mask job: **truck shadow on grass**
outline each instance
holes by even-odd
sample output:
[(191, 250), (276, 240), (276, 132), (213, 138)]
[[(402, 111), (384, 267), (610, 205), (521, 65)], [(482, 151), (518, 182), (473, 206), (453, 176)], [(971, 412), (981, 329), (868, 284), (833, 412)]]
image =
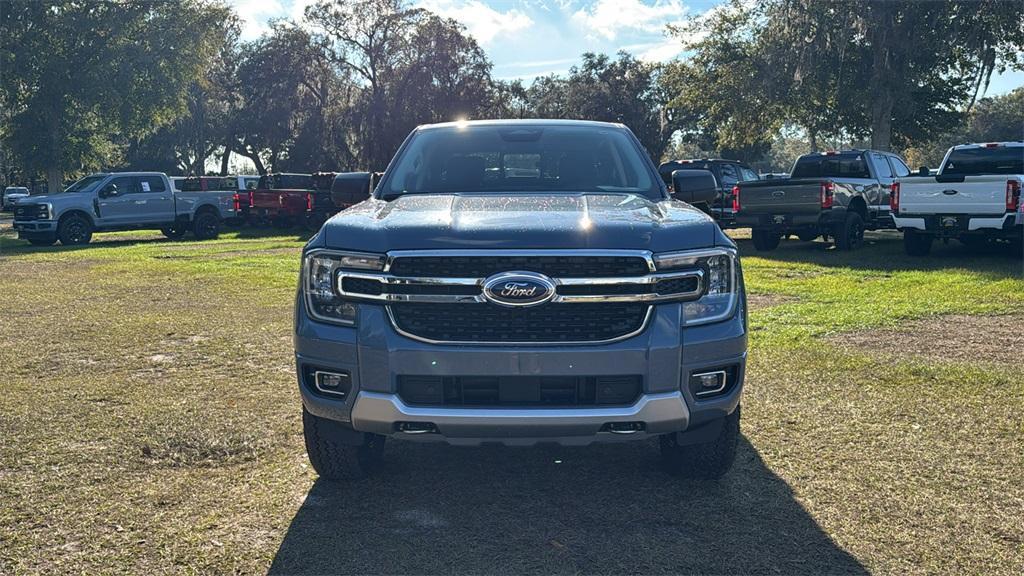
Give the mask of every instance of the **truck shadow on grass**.
[(868, 234), (864, 247), (848, 252), (837, 251), (831, 242), (802, 242), (795, 239), (782, 241), (778, 249), (765, 252), (757, 252), (749, 239), (736, 239), (741, 258), (759, 258), (784, 262), (812, 264), (832, 268), (836, 267), (886, 272), (909, 271), (938, 271), (952, 269), (964, 269), (973, 270), (993, 280), (1020, 278), (1024, 275), (1024, 260), (1020, 248), (1005, 243), (980, 252), (974, 252), (955, 240), (948, 243), (936, 242), (929, 256), (913, 257), (905, 254), (900, 236), (891, 232)]
[(743, 438), (735, 468), (719, 483), (678, 480), (659, 470), (656, 442), (592, 446), (587, 448), (460, 448), (392, 443), (383, 474), (343, 486), (318, 479), (295, 516), (269, 570), (270, 574), (378, 573), (493, 573), (516, 574), (582, 573), (703, 573), (866, 574), (866, 568), (831, 539), (795, 499), (788, 485), (765, 466), (758, 452)]

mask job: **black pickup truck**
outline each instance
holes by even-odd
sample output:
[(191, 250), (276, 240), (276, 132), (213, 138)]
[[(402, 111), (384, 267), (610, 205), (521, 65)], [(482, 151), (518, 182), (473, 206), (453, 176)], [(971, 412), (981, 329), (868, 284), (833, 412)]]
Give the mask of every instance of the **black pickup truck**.
[(733, 209), (738, 227), (751, 227), (754, 247), (760, 251), (773, 250), (778, 246), (782, 236), (794, 234), (804, 241), (811, 241), (820, 236), (833, 237), (837, 248), (843, 250), (855, 249), (862, 244), (864, 231), (893, 227), (889, 205), (890, 195), (895, 178), (909, 176), (910, 170), (902, 159), (892, 153), (870, 150), (846, 150), (807, 154), (797, 159), (790, 178), (738, 183), (733, 190)]

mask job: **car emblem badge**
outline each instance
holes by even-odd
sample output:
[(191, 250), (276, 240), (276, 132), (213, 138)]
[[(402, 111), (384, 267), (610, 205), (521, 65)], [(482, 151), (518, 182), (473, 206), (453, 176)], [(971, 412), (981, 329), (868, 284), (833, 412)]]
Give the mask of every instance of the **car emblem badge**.
[(498, 305), (514, 307), (526, 307), (539, 305), (550, 301), (556, 294), (556, 288), (553, 280), (542, 274), (530, 272), (503, 272), (489, 277), (484, 281), (482, 293), (485, 299)]

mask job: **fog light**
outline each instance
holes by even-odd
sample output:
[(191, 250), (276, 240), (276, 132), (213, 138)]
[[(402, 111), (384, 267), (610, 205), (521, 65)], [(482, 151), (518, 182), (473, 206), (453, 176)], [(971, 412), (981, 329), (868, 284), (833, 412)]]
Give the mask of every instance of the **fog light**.
[(351, 385), (349, 373), (338, 373), (322, 371), (316, 371), (314, 374), (314, 382), (317, 390), (324, 393), (343, 397), (347, 395)]
[(727, 385), (727, 374), (725, 370), (718, 370), (709, 372), (695, 374), (691, 375), (691, 388), (697, 397), (702, 397), (717, 394), (723, 391)]

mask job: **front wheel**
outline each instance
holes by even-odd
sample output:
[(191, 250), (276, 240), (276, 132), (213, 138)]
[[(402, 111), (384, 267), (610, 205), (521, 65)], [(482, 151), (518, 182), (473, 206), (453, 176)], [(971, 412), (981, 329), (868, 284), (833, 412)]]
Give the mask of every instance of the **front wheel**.
[(91, 237), (93, 232), (91, 222), (81, 215), (76, 213), (64, 217), (59, 223), (58, 228), (57, 235), (61, 243), (66, 246), (87, 244), (91, 241)]
[(220, 222), (220, 218), (214, 213), (210, 211), (202, 211), (197, 214), (193, 223), (193, 233), (197, 239), (202, 240), (214, 239), (219, 236)]
[(903, 239), (905, 251), (909, 256), (925, 256), (930, 252), (934, 237), (929, 234), (923, 234), (913, 229), (905, 230)]
[(752, 231), (752, 239), (754, 246), (757, 251), (770, 251), (775, 249), (779, 246), (781, 239), (781, 234), (772, 229), (762, 228), (754, 228)]
[(863, 218), (857, 212), (848, 212), (845, 219), (841, 224), (837, 226), (834, 235), (836, 248), (845, 251), (853, 250), (859, 248), (863, 243), (865, 228)]
[(660, 449), (662, 462), (667, 470), (674, 475), (691, 478), (716, 479), (728, 472), (735, 460), (740, 432), (741, 409), (739, 405), (733, 413), (725, 417), (718, 435), (710, 442), (698, 444), (678, 444), (679, 434), (665, 434), (660, 437)]
[(179, 225), (174, 226), (161, 228), (161, 232), (166, 238), (174, 240), (181, 239), (185, 235), (187, 228)]
[[(303, 428), (305, 444), (310, 463), (319, 476), (327, 480), (338, 481), (352, 480), (364, 477), (374, 470), (382, 458), (385, 438), (379, 435), (354, 433), (350, 430), (338, 430), (341, 424), (312, 415), (303, 407)], [(357, 442), (352, 442), (353, 436)]]

